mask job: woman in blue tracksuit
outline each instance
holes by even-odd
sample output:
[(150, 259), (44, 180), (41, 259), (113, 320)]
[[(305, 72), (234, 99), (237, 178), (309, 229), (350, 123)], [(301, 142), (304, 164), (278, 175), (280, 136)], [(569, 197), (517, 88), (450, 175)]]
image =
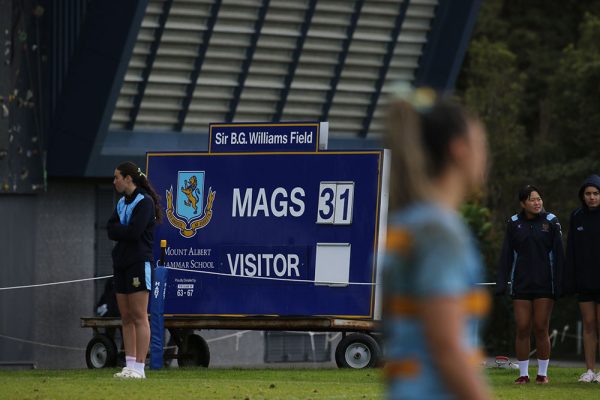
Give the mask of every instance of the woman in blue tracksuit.
[(576, 293), (583, 322), (583, 337), (585, 360), (587, 371), (582, 374), (579, 379), (580, 382), (600, 382), (600, 373), (595, 374), (595, 361), (598, 350), (598, 336), (600, 325), (600, 176), (592, 175), (585, 180), (579, 191), (579, 198), (582, 204), (571, 215), (566, 254), (565, 293)]
[(118, 306), (121, 315), (123, 338), (126, 356), (126, 365), (121, 372), (114, 374), (119, 378), (145, 378), (144, 365), (149, 346), (150, 332), (147, 313), (149, 294), (151, 287), (151, 274), (153, 259), (154, 224), (161, 222), (162, 215), (158, 196), (141, 170), (134, 163), (124, 162), (115, 169), (113, 184), (117, 193), (124, 195), (118, 202), (116, 208), (107, 225), (109, 239), (117, 242), (112, 252), (115, 288)]
[(498, 269), (496, 292), (502, 295), (506, 290), (508, 281), (510, 281), (510, 293), (512, 297), (517, 331), (515, 345), (519, 362), (520, 376), (514, 383), (524, 384), (529, 382), (528, 369), (532, 326), (536, 341), (538, 361), (538, 372), (535, 383), (542, 384), (548, 383), (547, 371), (550, 353), (549, 322), (555, 299), (559, 296), (562, 286), (562, 274), (564, 255), (561, 238), (561, 227), (556, 215), (544, 211), (541, 193), (536, 187), (529, 185), (519, 191), (519, 200), (523, 211), (512, 216), (508, 222), (507, 228)]

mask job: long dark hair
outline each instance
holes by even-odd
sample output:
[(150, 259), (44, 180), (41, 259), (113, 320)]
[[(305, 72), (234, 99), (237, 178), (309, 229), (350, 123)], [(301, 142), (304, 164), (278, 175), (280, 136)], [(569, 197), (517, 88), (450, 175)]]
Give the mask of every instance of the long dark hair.
[(138, 187), (144, 189), (153, 200), (155, 208), (155, 217), (157, 222), (161, 223), (163, 218), (162, 209), (160, 202), (160, 198), (150, 183), (146, 176), (136, 164), (129, 161), (118, 164), (117, 169), (123, 177), (131, 176), (133, 183)]

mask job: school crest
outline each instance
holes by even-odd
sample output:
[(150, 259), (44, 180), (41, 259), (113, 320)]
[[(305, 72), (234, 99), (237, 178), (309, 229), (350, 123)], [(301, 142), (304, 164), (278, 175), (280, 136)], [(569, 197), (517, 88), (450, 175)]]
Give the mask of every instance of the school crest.
[(181, 235), (186, 238), (190, 238), (194, 236), (197, 230), (205, 227), (210, 221), (212, 217), (212, 207), (216, 192), (209, 188), (206, 194), (204, 190), (205, 171), (178, 171), (177, 190), (174, 191), (173, 186), (166, 193), (167, 206), (166, 211), (167, 219), (172, 226), (179, 230)]

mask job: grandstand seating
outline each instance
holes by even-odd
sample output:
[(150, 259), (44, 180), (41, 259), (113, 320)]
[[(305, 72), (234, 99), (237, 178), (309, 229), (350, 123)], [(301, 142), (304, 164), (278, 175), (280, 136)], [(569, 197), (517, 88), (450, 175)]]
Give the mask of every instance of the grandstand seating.
[(205, 133), (210, 122), (284, 121), (329, 120), (331, 136), (350, 137), (381, 134), (383, 106), (393, 82), (413, 82), (436, 8), (437, 0), (202, 0), (150, 0), (136, 42), (112, 118), (110, 128), (114, 130), (141, 130), (180, 131), (186, 133)]

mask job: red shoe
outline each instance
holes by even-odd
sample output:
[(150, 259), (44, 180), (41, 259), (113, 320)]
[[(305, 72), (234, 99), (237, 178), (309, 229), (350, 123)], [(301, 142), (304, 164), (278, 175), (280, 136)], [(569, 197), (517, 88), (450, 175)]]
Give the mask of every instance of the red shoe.
[(546, 376), (537, 375), (536, 378), (535, 383), (538, 384), (548, 384), (549, 382), (549, 378)]
[(528, 384), (530, 381), (529, 377), (527, 376), (520, 376), (520, 377), (516, 379), (514, 383), (518, 385), (524, 384)]

